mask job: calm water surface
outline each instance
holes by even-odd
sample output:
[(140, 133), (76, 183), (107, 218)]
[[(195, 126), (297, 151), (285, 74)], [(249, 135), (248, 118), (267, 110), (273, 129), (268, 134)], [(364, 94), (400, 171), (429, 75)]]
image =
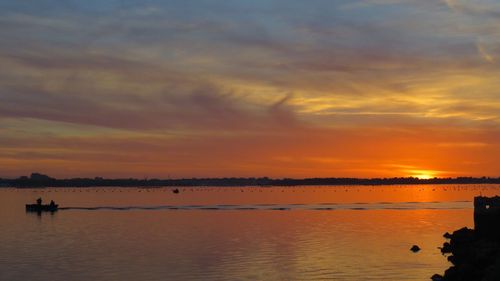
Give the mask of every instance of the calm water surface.
[[(473, 227), (471, 199), (477, 195), (500, 195), (500, 185), (448, 185), (444, 186), (381, 186), (321, 187), (181, 188), (179, 194), (173, 194), (170, 188), (145, 189), (133, 188), (102, 188), (0, 189), (0, 280), (428, 280), (433, 273), (442, 273), (449, 265), (437, 248), (444, 242), (441, 234), (464, 226)], [(23, 205), (41, 196), (46, 200), (54, 199), (64, 209), (54, 214), (26, 214)], [(415, 254), (408, 250), (414, 244), (418, 244), (423, 250)]]

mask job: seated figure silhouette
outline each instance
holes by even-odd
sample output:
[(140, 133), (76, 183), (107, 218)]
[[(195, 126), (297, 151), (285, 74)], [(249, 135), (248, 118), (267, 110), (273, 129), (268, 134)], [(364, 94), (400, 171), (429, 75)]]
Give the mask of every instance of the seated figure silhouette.
[(52, 199), (50, 202), (50, 206), (51, 208), (55, 207), (55, 203)]
[(42, 204), (42, 198), (38, 198), (37, 201), (36, 199), (37, 205), (41, 206)]

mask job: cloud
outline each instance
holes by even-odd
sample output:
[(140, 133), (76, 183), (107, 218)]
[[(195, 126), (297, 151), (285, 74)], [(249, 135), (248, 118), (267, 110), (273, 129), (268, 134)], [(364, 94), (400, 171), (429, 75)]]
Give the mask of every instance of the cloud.
[(475, 148), (483, 148), (487, 146), (488, 145), (487, 143), (479, 142), (452, 142), (448, 143), (439, 143), (438, 146), (450, 148), (448, 147), (456, 147)]
[[(75, 53), (70, 52), (65, 54), (46, 53), (45, 56), (19, 55), (0, 57), (5, 66), (0, 93), (0, 116), (7, 118), (29, 118), (88, 125), (135, 130), (176, 129), (221, 130), (267, 130), (275, 126), (281, 128), (297, 123), (293, 116), (294, 114), (286, 105), (287, 98), (276, 103), (266, 104), (249, 104), (242, 94), (237, 94), (229, 87), (210, 82), (206, 79), (193, 77), (190, 73), (183, 73), (163, 66), (110, 55), (99, 55)], [(22, 80), (23, 83), (12, 82)]]
[(484, 45), (484, 44), (479, 41), (475, 43), (479, 54), (484, 60), (490, 63), (492, 63), (495, 61), (493, 57), (486, 49)]
[[(4, 154), (0, 158), (25, 163), (30, 160), (63, 168), (65, 161), (84, 162), (89, 173), (100, 153), (108, 155), (108, 159), (122, 163), (120, 168), (130, 171), (129, 163), (140, 164), (144, 171), (155, 168), (146, 161), (183, 173), (203, 154), (198, 171), (202, 174), (215, 174), (216, 165), (241, 174), (260, 165), (280, 175), (279, 169), (289, 168), (302, 173), (312, 173), (303, 160), (327, 174), (321, 163), (347, 173), (354, 173), (356, 161), (364, 165), (358, 171), (369, 171), (373, 161), (384, 162), (389, 158), (397, 159), (409, 166), (414, 157), (419, 164), (414, 166), (425, 170), (425, 157), (430, 157), (443, 167), (430, 167), (435, 170), (450, 171), (453, 157), (441, 151), (458, 151), (459, 147), (441, 146), (434, 151), (433, 144), (453, 142), (434, 131), (449, 132), (460, 143), (488, 143), (489, 137), (470, 139), (466, 135), (473, 129), (495, 135), (500, 122), (498, 93), (500, 68), (495, 62), (499, 52), (496, 15), (497, 5), (491, 2), (396, 0), (339, 1), (273, 1), (198, 2), (196, 6), (185, 1), (121, 4), (91, 2), (84, 4), (49, 5), (43, 2), (26, 6), (16, 2), (0, 3), (0, 35), (3, 39), (0, 49), (0, 147)], [(273, 169), (274, 159), (283, 159), (284, 154), (295, 160)], [(498, 155), (495, 146), (482, 147), (492, 154), (477, 156), (488, 162), (491, 155)], [(474, 163), (473, 147), (465, 146), (464, 158)], [(417, 148), (432, 151), (433, 155), (412, 155)], [(182, 164), (177, 168), (164, 159), (173, 159)], [(397, 137), (405, 146), (391, 141), (388, 137)], [(310, 159), (340, 159), (344, 161), (314, 161)], [(234, 164), (230, 159), (235, 155), (242, 161)], [(433, 139), (419, 138), (427, 134), (433, 135)], [(382, 147), (391, 147), (386, 151), (376, 151)], [(148, 151), (163, 151), (163, 156)]]
[(457, 11), (457, 7), (459, 4), (458, 5), (457, 0), (443, 0), (444, 3), (453, 11)]
[(497, 18), (500, 16), (500, 5), (493, 1), (477, 0), (473, 1), (453, 0), (444, 0), (447, 6), (454, 12), (461, 13), (470, 16), (486, 17)]

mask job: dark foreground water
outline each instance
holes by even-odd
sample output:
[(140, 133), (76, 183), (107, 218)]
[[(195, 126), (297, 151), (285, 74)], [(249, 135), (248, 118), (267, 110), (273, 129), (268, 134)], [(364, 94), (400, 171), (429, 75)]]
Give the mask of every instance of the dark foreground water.
[[(129, 188), (116, 188), (0, 189), (0, 280), (428, 280), (432, 274), (443, 272), (449, 265), (437, 247), (443, 244), (442, 233), (464, 226), (472, 227), (472, 200), (475, 195), (500, 195), (500, 185), (451, 186), (308, 187), (270, 188), (181, 188), (179, 194), (173, 194), (170, 188), (147, 189)], [(24, 212), (24, 204), (40, 197), (57, 201), (63, 209), (54, 214), (29, 214)], [(418, 244), (423, 250), (415, 254), (408, 250), (414, 244)]]

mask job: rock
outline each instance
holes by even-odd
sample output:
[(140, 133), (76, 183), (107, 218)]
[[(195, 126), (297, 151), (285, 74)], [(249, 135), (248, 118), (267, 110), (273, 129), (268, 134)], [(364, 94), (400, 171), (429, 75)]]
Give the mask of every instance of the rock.
[(449, 242), (445, 242), (443, 245), (443, 247), (441, 249), (442, 254), (452, 253), (450, 252), (452, 252), (452, 248), (450, 243)]
[(500, 197), (487, 198), (485, 197), (476, 197), (474, 203), (474, 217), (475, 229), (469, 229), (465, 227), (455, 231), (451, 234), (447, 232), (442, 236), (450, 240), (444, 243), (441, 249), (442, 254), (452, 254), (446, 257), (453, 265), (445, 271), (443, 276), (436, 274), (430, 278), (434, 281), (440, 280), (445, 281), (496, 281), (500, 280), (500, 234), (500, 202)]
[(410, 250), (415, 253), (421, 250), (419, 246), (417, 245), (413, 245)]
[(434, 274), (431, 278), (432, 281), (440, 281), (445, 280), (442, 278), (444, 277), (438, 274)]
[(462, 243), (474, 241), (474, 230), (467, 228), (468, 227), (464, 227), (460, 229), (453, 232), (453, 233), (451, 236), (452, 242)]
[(485, 270), (485, 274), (483, 280), (484, 281), (496, 281), (500, 280), (500, 256), (497, 256), (496, 262), (491, 266), (490, 266)]
[(499, 280), (500, 272), (500, 243), (489, 236), (478, 235), (476, 231), (466, 228), (462, 228), (449, 235), (450, 242), (444, 242), (441, 252), (444, 254), (452, 254), (447, 257), (448, 261), (454, 265), (446, 270), (442, 279), (435, 279), (437, 280), (454, 281)]
[(457, 266), (452, 266), (446, 270), (443, 279), (448, 280), (459, 280), (459, 276), (458, 271), (456, 267)]

